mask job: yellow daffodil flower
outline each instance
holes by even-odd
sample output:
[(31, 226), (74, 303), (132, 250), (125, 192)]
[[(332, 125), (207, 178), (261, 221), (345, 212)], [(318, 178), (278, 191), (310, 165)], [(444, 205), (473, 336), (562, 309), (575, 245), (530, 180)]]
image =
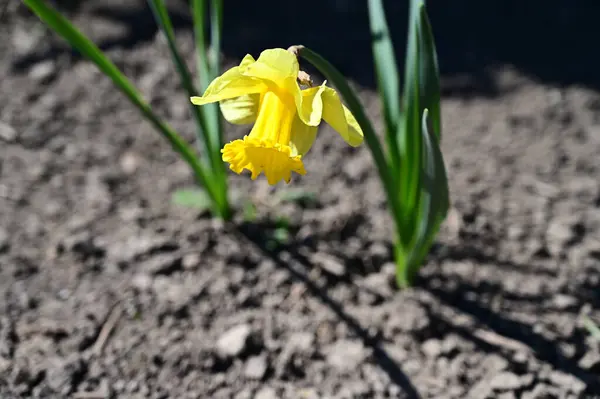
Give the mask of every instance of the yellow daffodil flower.
[(275, 185), (282, 179), (289, 183), (292, 171), (302, 175), (306, 174), (302, 158), (309, 150), (315, 141), (318, 126), (323, 118), (350, 146), (359, 146), (363, 140), (363, 133), (351, 112), (342, 104), (338, 95), (332, 88), (325, 86), (326, 81), (320, 87), (312, 87), (302, 90), (298, 82), (299, 65), (295, 55), (283, 49), (270, 49), (262, 52), (256, 61), (251, 55), (246, 55), (239, 65), (230, 69), (214, 80), (207, 88), (203, 96), (190, 98), (193, 104), (202, 105), (218, 101), (225, 120), (235, 124), (255, 124), (249, 134), (240, 139), (227, 143), (221, 151), (223, 161), (228, 162), (232, 171), (239, 174), (245, 169), (249, 170), (254, 181), (263, 171), (270, 185)]

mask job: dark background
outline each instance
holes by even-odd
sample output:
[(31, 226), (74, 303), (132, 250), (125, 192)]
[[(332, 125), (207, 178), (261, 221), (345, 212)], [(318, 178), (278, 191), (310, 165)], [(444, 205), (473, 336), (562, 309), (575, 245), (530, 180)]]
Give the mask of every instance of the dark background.
[[(579, 84), (594, 88), (600, 88), (600, 64), (598, 60), (598, 39), (600, 35), (600, 2), (596, 0), (458, 0), (452, 1), (430, 0), (427, 4), (436, 39), (446, 95), (463, 94), (494, 95), (498, 92), (491, 75), (496, 66), (512, 65), (525, 74), (546, 83), (561, 85)], [(306, 0), (299, 2), (275, 0), (226, 0), (223, 51), (227, 57), (240, 58), (247, 53), (257, 54), (266, 48), (303, 44), (324, 55), (349, 77), (361, 84), (372, 87), (374, 83), (368, 25), (367, 4), (366, 0)], [(129, 48), (141, 42), (152, 40), (156, 33), (156, 26), (146, 2), (139, 0), (118, 1), (54, 0), (55, 4), (68, 14), (85, 11), (129, 27), (125, 35), (98, 43), (102, 49)], [(404, 55), (408, 1), (388, 0), (386, 4), (388, 23), (401, 61)], [(187, 2), (169, 0), (173, 21), (177, 30), (191, 30), (192, 24)], [(16, 60), (15, 69), (24, 68), (43, 57), (55, 57), (68, 49), (58, 46), (43, 54), (30, 55)]]

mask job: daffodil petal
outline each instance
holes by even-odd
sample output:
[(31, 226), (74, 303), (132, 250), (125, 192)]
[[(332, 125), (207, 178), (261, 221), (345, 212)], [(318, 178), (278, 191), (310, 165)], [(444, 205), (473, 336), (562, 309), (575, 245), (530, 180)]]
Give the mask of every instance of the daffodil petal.
[(352, 113), (342, 104), (338, 95), (334, 89), (326, 87), (322, 93), (323, 109), (322, 115), (324, 120), (335, 130), (339, 133), (342, 138), (350, 145), (354, 147), (360, 145), (363, 141), (363, 132)]
[(327, 88), (324, 83), (320, 86), (298, 91), (295, 96), (296, 105), (299, 117), (304, 123), (310, 126), (317, 126), (320, 124), (323, 114), (324, 105), (322, 95)]
[(295, 82), (298, 75), (299, 65), (296, 56), (286, 50), (279, 48), (264, 50), (256, 61), (247, 66), (243, 73), (245, 76), (252, 77), (269, 81), (284, 89), (290, 80)]
[(242, 61), (239, 66), (230, 69), (215, 79), (211, 82), (202, 96), (195, 96), (190, 99), (193, 104), (200, 105), (238, 97), (245, 95), (258, 93), (266, 91), (267, 87), (265, 83), (260, 79), (244, 75), (245, 70), (255, 62), (251, 55), (247, 55)]
[(256, 119), (258, 114), (260, 99), (260, 94), (250, 94), (231, 99), (224, 100), (220, 101), (220, 108), (224, 118), (229, 122), (233, 124), (240, 124), (240, 125), (253, 123)]
[(311, 126), (307, 125), (296, 115), (292, 125), (292, 129), (291, 140), (292, 148), (296, 150), (297, 154), (303, 156), (309, 151), (316, 139), (318, 128), (317, 126)]

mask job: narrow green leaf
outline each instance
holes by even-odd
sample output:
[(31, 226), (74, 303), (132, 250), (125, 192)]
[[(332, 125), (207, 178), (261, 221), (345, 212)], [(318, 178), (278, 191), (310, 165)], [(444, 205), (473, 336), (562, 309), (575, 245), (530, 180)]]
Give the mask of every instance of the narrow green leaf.
[(194, 26), (194, 30), (196, 53), (196, 64), (199, 82), (200, 82), (200, 90), (202, 93), (206, 89), (213, 78), (213, 76), (210, 70), (207, 53), (208, 54), (206, 45), (205, 22), (206, 0), (192, 0), (192, 11)]
[[(203, 107), (198, 107), (188, 101), (192, 114), (197, 125), (197, 132), (198, 142), (201, 152), (207, 156), (212, 172), (209, 184), (214, 185), (214, 190), (218, 195), (219, 206), (224, 209), (228, 208), (227, 201), (227, 185), (225, 169), (220, 154), (221, 143), (220, 138), (221, 129), (217, 104), (213, 104)], [(156, 21), (167, 40), (171, 55), (180, 77), (182, 85), (190, 98), (198, 94), (193, 82), (191, 74), (183, 58), (177, 48), (173, 26), (164, 0), (148, 0)]]
[(395, 168), (399, 167), (399, 155), (397, 146), (396, 133), (401, 115), (400, 100), (400, 85), (396, 59), (393, 46), (385, 16), (385, 12), (382, 0), (369, 0), (368, 6), (369, 14), (369, 21), (376, 74), (378, 85), (378, 90), (383, 107), (383, 111), (387, 134), (386, 133), (389, 149), (390, 159)]
[[(198, 94), (192, 80), (191, 74), (177, 48), (173, 26), (166, 6), (164, 0), (148, 0), (148, 3), (153, 13), (154, 17), (164, 36), (168, 44), (171, 56), (180, 77), (180, 81), (188, 96), (191, 97)], [(197, 132), (198, 142), (201, 153), (207, 157), (209, 161), (214, 163), (215, 156), (212, 150), (211, 140), (203, 113), (202, 108), (194, 105), (189, 101), (188, 102), (190, 109), (197, 126)]]
[(207, 172), (202, 164), (198, 162), (196, 155), (188, 143), (168, 125), (161, 120), (152, 110), (134, 86), (104, 54), (98, 47), (65, 18), (42, 0), (24, 0), (25, 5), (29, 7), (36, 15), (54, 31), (61, 36), (83, 55), (92, 61), (128, 98), (138, 109), (141, 113), (169, 142), (172, 146), (192, 168), (199, 182), (209, 191), (211, 198), (216, 199), (217, 194), (210, 183)]
[(220, 74), (220, 57), (223, 21), (223, 0), (211, 0), (211, 44), (209, 62), (212, 74), (211, 79), (213, 79)]
[(414, 10), (415, 5), (418, 1), (411, 0), (410, 6), (408, 39), (405, 66), (405, 75), (402, 100), (403, 108), (403, 120), (398, 125), (397, 134), (400, 162), (398, 185), (398, 198), (402, 216), (401, 220), (402, 242), (405, 247), (412, 241), (416, 227), (417, 209), (419, 185), (419, 169), (421, 154), (421, 124), (422, 106), (419, 93), (420, 81), (419, 69), (420, 61), (416, 17)]
[(193, 208), (203, 211), (207, 210), (211, 208), (211, 199), (204, 190), (194, 189), (182, 189), (173, 193), (172, 198), (173, 203), (177, 205)]
[(433, 132), (440, 140), (442, 132), (441, 117), (441, 91), (439, 67), (435, 42), (431, 26), (424, 2), (419, 6), (419, 22), (417, 27), (419, 34), (419, 56), (421, 60), (419, 64), (420, 70), (420, 101), (423, 108), (429, 109), (429, 118)]
[(428, 118), (428, 109), (424, 109), (422, 120), (422, 127), (423, 151), (420, 181), (420, 197), (417, 215), (417, 224), (414, 239), (409, 245), (410, 251), (407, 260), (407, 280), (411, 282), (426, 256), (433, 242), (441, 224), (445, 218), (449, 207), (449, 188), (443, 156), (436, 135), (432, 132)]
[[(211, 31), (210, 44), (210, 52), (208, 55), (208, 59), (210, 71), (210, 79), (212, 80), (219, 76), (221, 71), (220, 58), (222, 37), (223, 19), (223, 0), (211, 0), (211, 16), (210, 27)], [(223, 142), (223, 138), (222, 119), (218, 105), (216, 103), (207, 108), (207, 112), (210, 112), (210, 123), (213, 130), (210, 131), (211, 139), (214, 143), (218, 143), (215, 149), (220, 155), (220, 149)]]
[[(207, 49), (206, 30), (206, 11), (207, 5), (206, 0), (192, 0), (192, 12), (194, 24), (194, 31), (196, 50), (196, 60), (198, 76), (200, 84), (200, 91), (203, 93), (213, 79), (219, 75), (220, 71), (219, 55), (221, 47), (222, 15), (222, 5), (219, 0), (211, 0), (211, 19), (210, 23), (211, 37), (210, 50)], [(217, 103), (211, 103), (201, 107), (207, 126), (207, 134), (210, 138), (210, 146), (211, 153), (215, 154), (215, 170), (218, 174), (222, 185), (222, 189), (226, 194), (227, 190), (226, 170), (220, 156), (220, 150), (223, 144), (223, 130), (221, 114)], [(217, 56), (213, 55), (216, 51)]]

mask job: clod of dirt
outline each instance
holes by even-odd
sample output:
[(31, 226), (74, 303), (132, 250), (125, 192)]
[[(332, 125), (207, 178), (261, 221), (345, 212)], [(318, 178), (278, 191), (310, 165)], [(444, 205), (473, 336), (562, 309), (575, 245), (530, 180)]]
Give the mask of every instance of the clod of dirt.
[(244, 372), (245, 377), (258, 380), (262, 379), (266, 374), (268, 368), (267, 357), (263, 354), (256, 356), (252, 357), (247, 360)]
[(362, 342), (351, 340), (339, 340), (324, 349), (324, 350), (328, 364), (340, 370), (349, 370), (354, 369), (360, 365), (367, 356), (367, 352)]
[(237, 357), (243, 354), (247, 347), (252, 330), (250, 324), (242, 324), (234, 327), (223, 333), (217, 342), (217, 351), (220, 356), (224, 358)]

